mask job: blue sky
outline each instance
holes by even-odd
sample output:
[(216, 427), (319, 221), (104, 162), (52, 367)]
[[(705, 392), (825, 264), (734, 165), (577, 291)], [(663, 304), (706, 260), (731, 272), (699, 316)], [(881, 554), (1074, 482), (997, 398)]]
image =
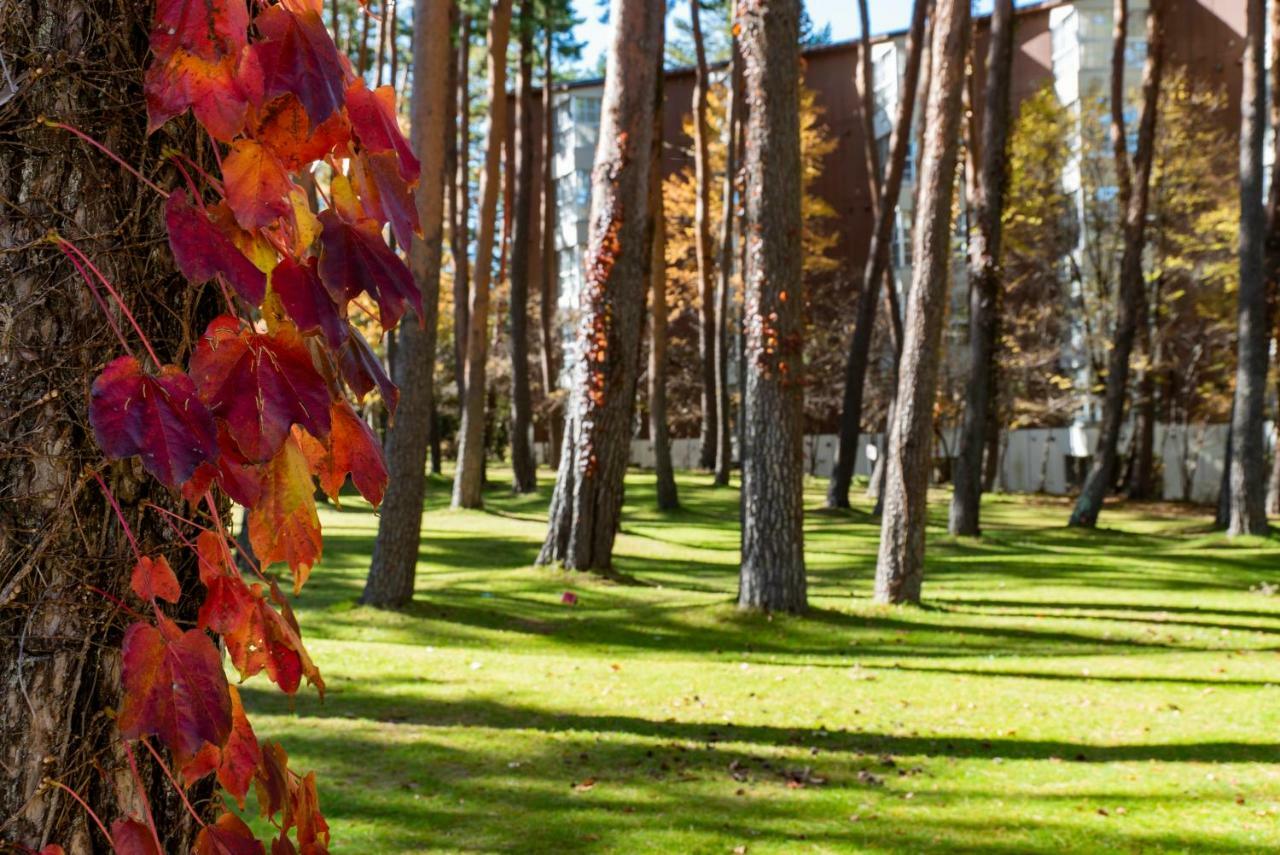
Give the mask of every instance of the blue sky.
[[(811, 18), (818, 28), (830, 23), (833, 39), (838, 41), (853, 38), (859, 35), (857, 0), (803, 0)], [(608, 45), (609, 27), (598, 22), (601, 16), (599, 0), (573, 0), (578, 16), (586, 20), (577, 29), (578, 38), (587, 43), (583, 53), (583, 65), (587, 68), (594, 68), (600, 56)], [(870, 0), (869, 7), (871, 28), (874, 33), (905, 29), (910, 22), (912, 0)], [(675, 7), (669, 14), (669, 18), (688, 18), (688, 4), (683, 0), (677, 0)], [(976, 0), (975, 13), (984, 13), (990, 10), (991, 0)], [(1017, 5), (1026, 5), (1031, 0), (1016, 0)]]

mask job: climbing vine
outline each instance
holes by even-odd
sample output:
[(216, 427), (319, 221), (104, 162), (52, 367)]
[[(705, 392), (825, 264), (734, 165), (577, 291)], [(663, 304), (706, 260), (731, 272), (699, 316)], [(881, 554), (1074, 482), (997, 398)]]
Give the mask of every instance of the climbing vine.
[[(115, 287), (77, 246), (57, 235), (49, 236), (85, 280), (124, 350), (92, 384), (89, 417), (98, 446), (111, 460), (136, 456), (149, 474), (188, 500), (189, 518), (153, 506), (197, 559), (202, 600), (194, 626), (180, 624), (167, 610), (185, 594), (166, 557), (143, 554), (105, 480), (97, 479), (134, 548), (131, 617), (122, 640), (122, 700), (115, 721), (134, 777), (137, 748), (153, 754), (201, 827), (195, 849), (205, 853), (326, 853), (330, 834), (319, 807), (315, 776), (292, 770), (283, 746), (257, 740), (236, 688), (228, 683), (216, 639), (243, 680), (261, 673), (291, 696), (305, 679), (323, 697), (324, 681), (303, 645), (297, 622), (270, 566), (287, 565), (296, 595), (323, 554), (315, 497), (315, 483), (335, 500), (348, 475), (364, 498), (378, 505), (388, 480), (378, 441), (352, 406), (376, 388), (392, 410), (398, 394), (369, 345), (347, 318), (350, 305), (378, 312), (383, 329), (392, 329), (411, 306), (422, 317), (421, 295), (405, 265), (383, 238), (386, 227), (404, 247), (419, 230), (413, 194), (420, 167), (399, 126), (391, 86), (370, 90), (336, 47), (321, 18), (321, 0), (157, 0), (150, 39), (152, 57), (144, 80), (149, 132), (190, 111), (219, 168), (214, 175), (180, 152), (168, 153), (185, 186), (166, 191), (137, 172), (131, 164), (72, 126), (44, 120), (84, 139), (165, 197), (165, 221), (174, 261), (193, 287), (215, 282), (226, 308), (202, 333), (185, 367), (162, 362)], [(252, 787), (262, 816), (275, 830), (262, 842), (229, 806), (210, 824), (187, 802), (186, 791), (209, 775), (241, 810)], [(94, 820), (118, 853), (160, 853), (160, 833), (144, 800), (145, 816)], [(226, 531), (223, 495), (247, 508), (249, 549), (241, 549)], [(110, 300), (133, 333), (117, 325)]]

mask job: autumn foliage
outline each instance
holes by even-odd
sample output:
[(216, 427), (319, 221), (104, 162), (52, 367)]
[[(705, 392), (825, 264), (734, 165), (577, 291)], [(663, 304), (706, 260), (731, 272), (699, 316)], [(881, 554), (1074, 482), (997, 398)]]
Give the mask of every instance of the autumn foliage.
[[(189, 500), (193, 519), (169, 519), (198, 560), (202, 600), (195, 627), (178, 625), (165, 610), (185, 594), (165, 557), (137, 554), (130, 588), (144, 605), (123, 639), (123, 695), (116, 721), (126, 746), (158, 740), (170, 754), (174, 786), (185, 789), (210, 775), (239, 807), (254, 787), (261, 814), (276, 830), (265, 846), (239, 817), (226, 810), (199, 833), (197, 853), (324, 853), (330, 836), (318, 804), (315, 777), (292, 771), (282, 746), (257, 741), (235, 688), (228, 684), (216, 638), (243, 680), (262, 672), (283, 691), (293, 695), (304, 679), (323, 695), (324, 681), (303, 645), (289, 602), (268, 567), (286, 564), (296, 595), (323, 553), (315, 499), (316, 483), (335, 500), (348, 475), (365, 499), (379, 504), (387, 481), (378, 441), (350, 404), (377, 388), (392, 409), (396, 390), (347, 314), (352, 301), (372, 300), (388, 330), (411, 308), (422, 314), (421, 296), (403, 262), (383, 239), (386, 227), (406, 246), (419, 228), (412, 194), (420, 167), (399, 126), (391, 87), (368, 90), (322, 25), (320, 0), (283, 0), (251, 6), (243, 0), (157, 0), (145, 88), (150, 131), (189, 111), (207, 136), (221, 174), (212, 176), (178, 154), (172, 155), (187, 184), (167, 194), (165, 217), (174, 261), (194, 287), (213, 281), (225, 297), (226, 312), (207, 325), (185, 367), (160, 363), (145, 338), (146, 361), (120, 336), (126, 353), (107, 365), (93, 384), (89, 415), (97, 442), (108, 458), (138, 457), (148, 473)], [(159, 836), (144, 818), (125, 817), (110, 823), (111, 844), (122, 853), (159, 852)], [(219, 492), (246, 507), (252, 555), (240, 553), (223, 525)], [(93, 287), (115, 292), (77, 248), (61, 243)]]

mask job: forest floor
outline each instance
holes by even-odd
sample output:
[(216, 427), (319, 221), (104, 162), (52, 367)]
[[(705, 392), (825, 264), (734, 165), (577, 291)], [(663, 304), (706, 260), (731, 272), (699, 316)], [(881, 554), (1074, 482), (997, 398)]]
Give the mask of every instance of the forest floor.
[(414, 605), (400, 613), (357, 607), (377, 520), (356, 496), (323, 513), (325, 555), (298, 603), (298, 618), (329, 689), (323, 705), (304, 687), (293, 704), (260, 679), (244, 690), (259, 737), (283, 740), (295, 768), (316, 770), (337, 853), (502, 852), (540, 853), (1071, 852), (1264, 852), (1280, 848), (1280, 598), (1265, 583), (1280, 582), (1280, 540), (1232, 543), (1210, 530), (1204, 512), (1171, 505), (1109, 506), (1098, 531), (1068, 530), (1066, 500), (1001, 495), (987, 500), (981, 541), (945, 536), (946, 492), (934, 494), (924, 608), (879, 608), (869, 601), (879, 527), (860, 493), (853, 512), (820, 512), (823, 483), (810, 483), (807, 528), (811, 612), (802, 618), (747, 616), (735, 611), (738, 534), (737, 492), (712, 489), (705, 475), (681, 475), (681, 512), (655, 512), (651, 474), (631, 473), (614, 581), (530, 567), (544, 532), (550, 477), (535, 496), (511, 496), (505, 471), (494, 470), (484, 512), (450, 512), (446, 481), (431, 481)]

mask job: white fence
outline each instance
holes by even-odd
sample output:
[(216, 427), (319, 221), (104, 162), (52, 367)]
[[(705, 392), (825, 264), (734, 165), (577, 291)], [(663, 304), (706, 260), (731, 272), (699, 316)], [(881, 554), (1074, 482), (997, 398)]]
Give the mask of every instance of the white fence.
[[(1059, 495), (1069, 493), (1069, 458), (1080, 458), (1092, 453), (1096, 445), (1098, 429), (1065, 427), (1003, 431), (996, 489), (1003, 492), (1036, 492)], [(1160, 425), (1155, 428), (1156, 465), (1162, 474), (1162, 498), (1169, 500), (1189, 499), (1202, 504), (1216, 501), (1221, 477), (1227, 430), (1226, 424)], [(835, 459), (837, 436), (826, 434), (805, 437), (806, 472), (817, 477), (829, 476)], [(699, 442), (697, 438), (672, 440), (673, 465), (678, 469), (693, 469), (698, 463)], [(632, 440), (631, 464), (650, 469), (653, 464), (653, 448), (649, 440)], [(871, 464), (866, 449), (881, 442), (880, 434), (863, 435), (855, 472), (861, 475), (870, 475)], [(956, 431), (946, 431), (942, 443), (935, 443), (935, 456), (942, 458), (948, 448), (954, 453)], [(1132, 446), (1131, 424), (1122, 431), (1120, 450), (1126, 455)], [(1268, 445), (1273, 444), (1273, 427), (1268, 423), (1266, 431)]]

